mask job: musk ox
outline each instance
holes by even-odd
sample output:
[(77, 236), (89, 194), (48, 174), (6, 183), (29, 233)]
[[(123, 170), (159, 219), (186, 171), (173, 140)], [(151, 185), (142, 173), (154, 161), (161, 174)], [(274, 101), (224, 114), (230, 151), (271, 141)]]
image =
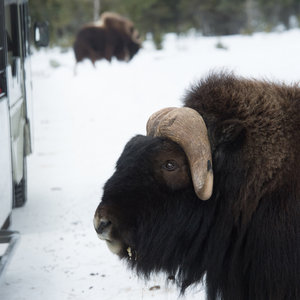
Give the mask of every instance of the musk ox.
[(101, 14), (100, 22), (87, 25), (80, 29), (76, 36), (73, 48), (75, 54), (76, 64), (86, 58), (90, 59), (94, 65), (97, 60), (105, 59), (109, 61), (114, 57), (121, 61), (130, 61), (140, 48), (141, 44), (138, 32), (134, 27), (133, 23), (130, 20), (115, 13), (109, 12)]
[(205, 279), (207, 299), (240, 300), (290, 300), (300, 299), (300, 87), (241, 78), (230, 73), (210, 74), (210, 75), (191, 88), (185, 97), (183, 108), (166, 108), (152, 115), (147, 124), (148, 136), (138, 135), (129, 140), (117, 162), (115, 172), (105, 185), (103, 196), (94, 216), (94, 225), (99, 238), (105, 240), (110, 250), (126, 261), (139, 274), (148, 278), (154, 271), (173, 275), (182, 292), (189, 286)]

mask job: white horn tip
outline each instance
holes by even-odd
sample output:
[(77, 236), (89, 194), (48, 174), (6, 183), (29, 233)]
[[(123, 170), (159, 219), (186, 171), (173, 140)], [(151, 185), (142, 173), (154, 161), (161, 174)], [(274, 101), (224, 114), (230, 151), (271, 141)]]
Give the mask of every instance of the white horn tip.
[(210, 170), (207, 174), (207, 176), (204, 185), (200, 188), (198, 188), (194, 186), (196, 194), (198, 197), (200, 199), (204, 201), (209, 199), (212, 195), (213, 189), (213, 172), (211, 171)]

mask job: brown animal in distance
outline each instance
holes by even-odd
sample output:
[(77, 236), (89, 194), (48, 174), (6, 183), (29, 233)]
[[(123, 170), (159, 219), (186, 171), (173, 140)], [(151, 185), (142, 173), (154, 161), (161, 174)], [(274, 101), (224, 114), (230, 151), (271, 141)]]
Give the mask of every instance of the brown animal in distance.
[(76, 62), (76, 64), (86, 58), (91, 60), (94, 66), (97, 60), (105, 59), (110, 62), (114, 56), (120, 61), (130, 61), (139, 50), (141, 47), (141, 43), (138, 32), (135, 28), (133, 22), (126, 18), (116, 13), (110, 12), (104, 12), (101, 16), (99, 21), (94, 23), (83, 26), (78, 32), (73, 46)]

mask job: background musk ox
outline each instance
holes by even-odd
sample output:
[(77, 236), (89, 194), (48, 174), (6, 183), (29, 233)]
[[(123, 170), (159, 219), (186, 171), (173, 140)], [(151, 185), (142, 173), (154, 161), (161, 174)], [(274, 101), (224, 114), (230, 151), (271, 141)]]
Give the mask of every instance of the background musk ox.
[(190, 285), (205, 279), (208, 299), (240, 300), (290, 300), (300, 299), (300, 91), (299, 87), (238, 78), (231, 74), (211, 74), (194, 86), (185, 96), (185, 108), (165, 108), (152, 116), (147, 125), (148, 136), (137, 135), (128, 142), (117, 163), (115, 173), (105, 184), (103, 198), (95, 213), (94, 225), (100, 239), (105, 240), (110, 250), (126, 260), (139, 274), (147, 277), (153, 272), (163, 271), (168, 275), (175, 275), (176, 281), (183, 291)]
[(76, 60), (76, 64), (86, 58), (90, 59), (94, 65), (96, 60), (104, 59), (111, 61), (112, 57), (116, 57), (118, 60), (125, 61), (129, 61), (137, 53), (141, 46), (138, 33), (131, 21), (115, 13), (107, 12), (101, 15), (100, 22), (84, 26), (77, 34), (74, 44), (74, 51)]

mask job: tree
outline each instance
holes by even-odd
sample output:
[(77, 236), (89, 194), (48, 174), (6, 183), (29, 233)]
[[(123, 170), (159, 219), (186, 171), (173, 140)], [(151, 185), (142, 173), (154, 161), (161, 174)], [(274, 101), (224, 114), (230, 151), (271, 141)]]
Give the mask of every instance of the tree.
[[(163, 35), (168, 32), (185, 33), (192, 27), (205, 35), (217, 35), (234, 34), (242, 32), (251, 32), (262, 28), (262, 23), (267, 28), (271, 29), (280, 23), (285, 24), (286, 28), (289, 28), (290, 17), (294, 15), (299, 18), (300, 14), (300, 0), (188, 0), (101, 0), (101, 11), (114, 11), (132, 20), (143, 37), (150, 32), (158, 48), (162, 46)], [(49, 20), (52, 44), (61, 45), (71, 45), (77, 31), (83, 24), (91, 22), (99, 18), (100, 6), (100, 0), (74, 0), (70, 1), (60, 0), (44, 0), (42, 4), (40, 0), (30, 0), (30, 5), (32, 20)]]
[(94, 21), (95, 21), (99, 20), (100, 14), (100, 0), (94, 0), (94, 19), (93, 17)]

